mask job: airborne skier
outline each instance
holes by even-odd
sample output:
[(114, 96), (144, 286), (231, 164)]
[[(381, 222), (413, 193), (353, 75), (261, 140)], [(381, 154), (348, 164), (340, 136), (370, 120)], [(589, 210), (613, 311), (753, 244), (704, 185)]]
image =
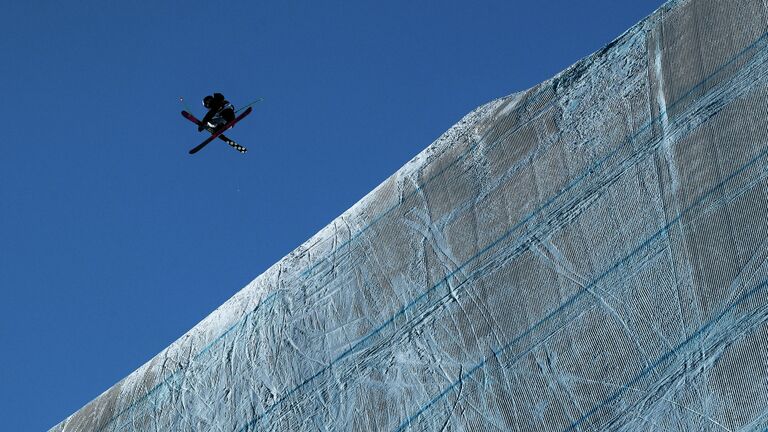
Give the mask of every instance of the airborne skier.
[(224, 135), (223, 132), (233, 126), (253, 110), (249, 105), (241, 114), (236, 117), (234, 107), (224, 97), (221, 93), (215, 93), (212, 95), (206, 96), (203, 100), (204, 107), (208, 108), (208, 111), (201, 121), (185, 110), (181, 112), (183, 116), (192, 122), (198, 125), (198, 131), (208, 130), (212, 135), (188, 152), (194, 154), (213, 140), (219, 138), (240, 152), (245, 153), (247, 149)]

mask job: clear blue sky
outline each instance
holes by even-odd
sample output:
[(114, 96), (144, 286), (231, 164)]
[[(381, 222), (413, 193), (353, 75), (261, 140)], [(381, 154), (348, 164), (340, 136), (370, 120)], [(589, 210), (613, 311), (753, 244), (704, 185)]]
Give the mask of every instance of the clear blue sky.
[[(602, 0), (533, 2), (493, 1), (341, 1), (117, 2), (6, 1), (0, 33), (0, 117), (3, 123), (0, 165), (0, 406), (4, 431), (35, 431), (52, 427), (157, 354), (275, 262), (318, 231), (403, 165), (469, 111), (491, 100), (533, 86), (603, 46), (664, 3), (659, 0), (629, 1)], [(217, 141), (192, 157), (186, 152), (205, 137), (179, 115), (181, 95), (201, 117), (201, 97), (214, 91), (223, 92), (236, 106), (263, 96), (251, 115), (229, 135), (250, 149), (245, 156)]]

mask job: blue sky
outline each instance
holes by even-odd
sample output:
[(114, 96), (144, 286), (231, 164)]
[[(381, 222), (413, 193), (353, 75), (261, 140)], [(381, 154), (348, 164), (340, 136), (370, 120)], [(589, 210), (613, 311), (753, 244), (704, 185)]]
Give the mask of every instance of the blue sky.
[[(664, 3), (656, 0), (621, 2), (607, 0), (522, 2), (490, 1), (290, 1), (170, 2), (12, 1), (3, 6), (4, 26), (0, 32), (0, 93), (5, 101), (0, 108), (4, 126), (0, 164), (0, 407), (6, 431), (44, 430), (55, 425), (157, 354), (262, 272), (322, 228), (411, 159), (469, 111), (493, 99), (531, 87), (602, 47)], [(216, 141), (192, 157), (186, 152), (205, 138), (180, 115), (182, 95), (198, 117), (204, 115), (199, 99), (214, 91), (223, 92), (237, 107), (263, 96), (253, 113), (228, 135), (250, 149), (245, 156)]]

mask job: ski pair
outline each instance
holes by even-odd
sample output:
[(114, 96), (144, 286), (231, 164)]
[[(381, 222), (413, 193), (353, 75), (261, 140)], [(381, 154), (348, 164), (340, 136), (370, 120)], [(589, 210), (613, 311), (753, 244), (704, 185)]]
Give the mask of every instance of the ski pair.
[[(243, 153), (247, 152), (246, 148), (238, 144), (234, 141), (223, 135), (224, 131), (232, 127), (246, 116), (253, 110), (249, 106), (245, 111), (223, 127), (214, 133), (211, 128), (207, 128), (212, 135), (200, 144), (189, 151), (190, 154), (194, 154), (204, 147), (212, 141), (217, 138), (222, 140), (240, 152)], [(195, 117), (187, 111), (182, 111), (181, 114), (189, 120), (199, 126), (202, 123)]]

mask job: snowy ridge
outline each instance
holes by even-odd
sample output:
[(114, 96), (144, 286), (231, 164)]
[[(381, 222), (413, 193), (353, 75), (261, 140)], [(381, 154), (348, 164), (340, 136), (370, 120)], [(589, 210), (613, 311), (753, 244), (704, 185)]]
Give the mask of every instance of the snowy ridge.
[(679, 0), (671, 1), (602, 49), (537, 87), (488, 103), (469, 114), (405, 166), (301, 246), (266, 271), (158, 356), (53, 429), (57, 431), (180, 430), (254, 431), (259, 430), (764, 430), (768, 425), (768, 391), (764, 385), (768, 351), (768, 129), (768, 8), (761, 0)]

